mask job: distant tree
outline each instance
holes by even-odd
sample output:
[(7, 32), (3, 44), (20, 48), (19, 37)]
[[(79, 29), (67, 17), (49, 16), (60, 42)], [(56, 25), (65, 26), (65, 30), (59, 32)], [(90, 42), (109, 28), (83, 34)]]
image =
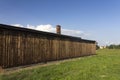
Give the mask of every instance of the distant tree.
[(99, 47), (98, 42), (96, 42), (96, 50), (100, 49), (100, 45)]
[(96, 45), (96, 50), (100, 49), (99, 45)]
[(113, 45), (113, 44), (108, 47), (110, 49), (114, 49), (115, 45)]
[(107, 46), (108, 49), (120, 49), (120, 45), (110, 44), (112, 45)]

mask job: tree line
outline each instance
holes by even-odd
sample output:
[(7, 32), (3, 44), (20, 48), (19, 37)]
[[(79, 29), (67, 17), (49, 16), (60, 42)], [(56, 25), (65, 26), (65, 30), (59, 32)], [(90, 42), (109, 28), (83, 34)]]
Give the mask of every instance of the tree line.
[[(108, 46), (106, 46), (106, 48), (111, 49), (120, 49), (120, 44), (118, 45), (112, 44)], [(100, 49), (100, 46), (98, 45), (96, 45), (96, 50)]]
[(118, 45), (112, 44), (106, 47), (109, 49), (120, 49), (120, 44)]

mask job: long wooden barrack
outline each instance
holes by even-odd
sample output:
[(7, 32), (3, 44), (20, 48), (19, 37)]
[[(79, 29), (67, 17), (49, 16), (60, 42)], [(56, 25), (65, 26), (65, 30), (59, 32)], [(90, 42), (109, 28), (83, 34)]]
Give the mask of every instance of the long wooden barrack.
[(13, 26), (0, 24), (0, 67), (5, 68), (18, 66), (25, 65), (33, 64), (38, 63), (51, 61), (64, 59), (77, 57), (91, 55), (95, 54), (96, 48), (96, 43), (95, 41), (82, 39), (78, 37), (74, 37), (65, 35), (61, 35), (53, 33), (51, 33), (40, 31), (24, 28), (15, 27)]

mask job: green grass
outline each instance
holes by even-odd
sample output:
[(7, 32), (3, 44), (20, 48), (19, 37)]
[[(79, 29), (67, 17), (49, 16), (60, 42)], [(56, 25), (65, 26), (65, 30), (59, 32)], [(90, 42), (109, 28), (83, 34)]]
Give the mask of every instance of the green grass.
[(104, 50), (99, 50), (97, 51), (97, 55), (93, 56), (85, 57), (78, 58), (71, 61), (72, 60), (65, 62), (61, 63), (57, 65), (51, 65), (44, 67), (39, 67), (34, 69), (28, 70), (23, 70), (19, 72), (14, 73), (7, 75), (0, 75), (0, 79), (3, 80), (120, 80), (120, 50), (115, 49), (111, 50), (107, 49), (102, 49)]

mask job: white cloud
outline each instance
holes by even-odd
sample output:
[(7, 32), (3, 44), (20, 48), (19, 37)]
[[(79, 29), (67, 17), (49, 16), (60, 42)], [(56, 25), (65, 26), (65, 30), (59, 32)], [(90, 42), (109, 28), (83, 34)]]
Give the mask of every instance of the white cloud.
[(63, 29), (62, 28), (62, 32), (61, 30), (62, 34), (63, 34), (75, 36), (79, 37), (83, 36), (81, 37), (85, 36), (84, 37), (88, 35), (86, 34), (82, 31), (76, 30)]
[(23, 25), (19, 24), (10, 24), (13, 26), (20, 27), (25, 27)]
[[(61, 34), (72, 36), (80, 37), (84, 38), (88, 38), (86, 37), (90, 35), (83, 32), (84, 31), (74, 30), (66, 29), (62, 28), (61, 30)], [(28, 24), (26, 27), (26, 28), (33, 29), (41, 31), (49, 32), (56, 33), (56, 28), (49, 24), (45, 25), (41, 25), (33, 26)], [(25, 27), (20, 24), (13, 24), (13, 26), (23, 27)]]
[(48, 32), (52, 32), (55, 33), (55, 28), (51, 26), (53, 25), (48, 24), (46, 25), (40, 25), (36, 26), (36, 28), (34, 29), (39, 30)]

